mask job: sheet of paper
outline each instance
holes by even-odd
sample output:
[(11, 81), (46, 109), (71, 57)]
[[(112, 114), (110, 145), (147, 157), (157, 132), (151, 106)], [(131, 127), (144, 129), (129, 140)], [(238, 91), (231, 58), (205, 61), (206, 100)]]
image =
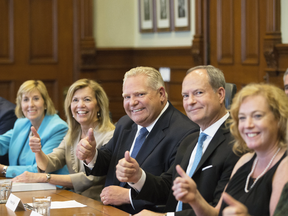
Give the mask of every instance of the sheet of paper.
[[(71, 201), (52, 201), (51, 204), (51, 209), (69, 208), (85, 207), (88, 206), (83, 204), (82, 204), (74, 200), (69, 200)], [(31, 203), (27, 203), (28, 205), (33, 206), (33, 204)]]
[(30, 215), (31, 216), (42, 216), (42, 215), (34, 211), (32, 211)]

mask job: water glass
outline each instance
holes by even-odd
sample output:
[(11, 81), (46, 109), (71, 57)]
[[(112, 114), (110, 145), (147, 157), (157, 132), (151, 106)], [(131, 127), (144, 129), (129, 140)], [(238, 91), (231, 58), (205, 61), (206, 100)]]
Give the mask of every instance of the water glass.
[(6, 180), (5, 181), (1, 181), (0, 186), (0, 203), (6, 203), (10, 195), (12, 186), (12, 181)]
[(44, 216), (50, 216), (51, 199), (51, 198), (49, 195), (48, 197), (46, 196), (39, 197), (41, 196), (37, 197), (33, 197), (33, 211), (34, 211)]

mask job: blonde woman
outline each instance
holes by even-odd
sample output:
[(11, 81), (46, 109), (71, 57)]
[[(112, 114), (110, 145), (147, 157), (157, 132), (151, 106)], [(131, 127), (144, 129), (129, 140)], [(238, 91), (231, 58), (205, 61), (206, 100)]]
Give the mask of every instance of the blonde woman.
[(65, 111), (69, 128), (67, 135), (61, 143), (58, 148), (54, 149), (52, 153), (46, 155), (41, 148), (41, 144), (36, 142), (32, 145), (30, 145), (32, 151), (35, 152), (38, 168), (47, 173), (58, 169), (66, 165), (67, 165), (70, 175), (63, 175), (39, 173), (38, 174), (26, 172), (22, 175), (12, 180), (14, 181), (29, 182), (48, 182), (52, 184), (63, 186), (74, 190), (75, 192), (100, 201), (99, 195), (103, 187), (105, 181), (105, 177), (87, 176), (84, 172), (84, 165), (76, 156), (76, 146), (81, 139), (90, 139), (93, 135), (97, 144), (96, 148), (99, 148), (108, 142), (113, 135), (115, 126), (111, 122), (109, 114), (109, 102), (106, 94), (101, 86), (95, 81), (87, 79), (81, 79), (72, 84), (69, 89), (65, 101)]
[[(67, 124), (57, 115), (52, 101), (49, 96), (46, 88), (42, 81), (38, 80), (30, 80), (23, 83), (20, 87), (17, 94), (15, 113), (18, 118), (14, 125), (13, 129), (0, 136), (0, 155), (5, 155), (8, 151), (9, 155), (9, 166), (0, 165), (0, 174), (9, 178), (17, 176), (21, 174), (25, 171), (33, 172), (37, 172), (37, 166), (34, 153), (30, 149), (29, 144), (31, 144), (35, 138), (38, 139), (38, 143), (42, 146), (43, 153), (47, 154), (51, 153), (53, 149), (57, 147), (63, 139), (66, 134), (68, 129)], [(58, 171), (58, 173), (68, 174), (68, 170), (65, 166), (64, 169)]]

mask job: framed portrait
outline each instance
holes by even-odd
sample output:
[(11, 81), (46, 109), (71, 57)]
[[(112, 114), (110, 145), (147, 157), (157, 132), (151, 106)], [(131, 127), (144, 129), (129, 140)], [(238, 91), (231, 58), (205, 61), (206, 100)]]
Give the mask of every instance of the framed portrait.
[(186, 31), (190, 30), (190, 0), (173, 0), (174, 14), (174, 30), (177, 31)]
[(171, 31), (171, 1), (169, 0), (155, 0), (156, 2), (156, 20), (157, 32), (162, 32)]
[(154, 9), (153, 4), (154, 6), (154, 1), (152, 0), (139, 0), (139, 12), (140, 32), (144, 33), (147, 32), (153, 32), (154, 30)]

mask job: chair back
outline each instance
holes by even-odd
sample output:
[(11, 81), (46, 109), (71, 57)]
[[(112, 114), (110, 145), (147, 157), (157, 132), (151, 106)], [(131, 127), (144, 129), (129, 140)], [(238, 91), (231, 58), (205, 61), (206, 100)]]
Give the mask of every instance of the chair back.
[(232, 102), (233, 98), (237, 91), (237, 88), (235, 84), (231, 83), (226, 83), (225, 86), (225, 105), (226, 109), (229, 109)]

